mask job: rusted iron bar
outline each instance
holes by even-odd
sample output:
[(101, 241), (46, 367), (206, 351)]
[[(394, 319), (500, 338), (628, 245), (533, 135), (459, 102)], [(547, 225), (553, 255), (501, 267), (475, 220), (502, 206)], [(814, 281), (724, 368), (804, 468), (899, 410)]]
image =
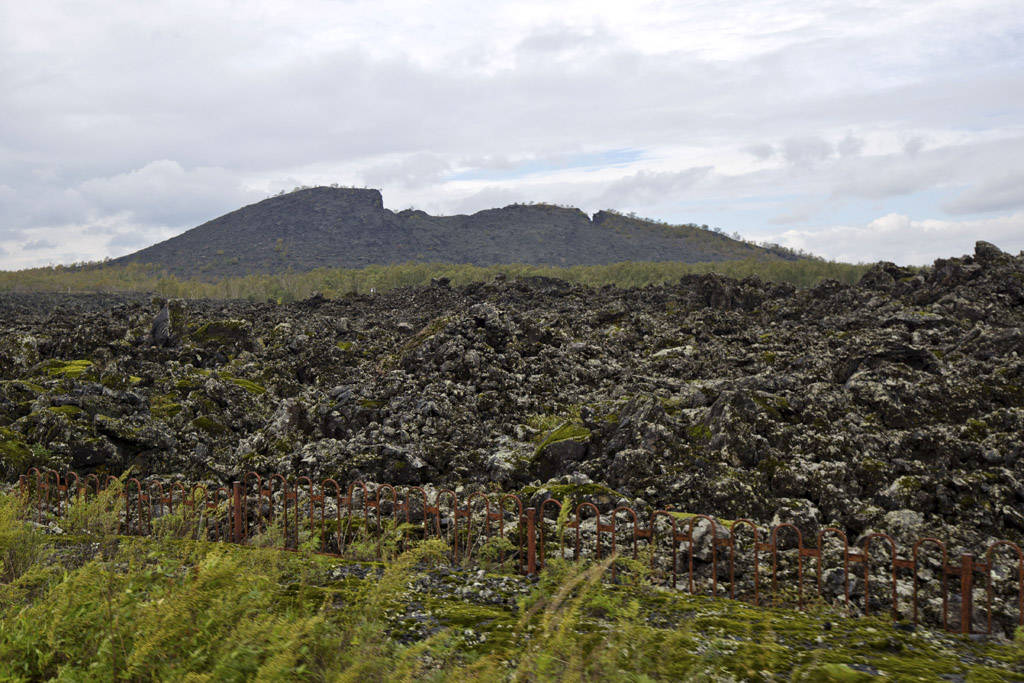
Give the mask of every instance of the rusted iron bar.
[[(545, 509), (549, 504), (557, 507), (558, 514), (556, 518), (560, 517), (563, 506), (561, 502), (553, 498), (547, 498), (540, 504), (538, 521), (539, 527), (539, 567), (544, 568), (546, 561), (546, 543), (544, 525), (544, 515)], [(555, 529), (559, 531), (560, 543), (560, 557), (565, 560), (564, 529)], [(522, 504), (516, 496), (519, 512), (520, 530), (525, 527), (525, 517), (522, 512)], [(521, 558), (519, 563), (521, 567), (525, 567)], [(530, 536), (528, 528), (525, 535)], [(523, 541), (519, 547), (523, 549)]]
[(1024, 553), (1019, 546), (1012, 542), (1005, 540), (1000, 540), (992, 543), (986, 552), (985, 571), (987, 575), (986, 587), (987, 597), (987, 633), (992, 634), (992, 617), (993, 583), (992, 573), (993, 561), (993, 552), (999, 547), (1008, 547), (1014, 551), (1018, 559), (1017, 565), (1018, 587), (1018, 625), (1024, 625)]
[(531, 576), (537, 574), (536, 548), (536, 509), (532, 507), (528, 507), (526, 511), (527, 541), (527, 574)]
[(239, 481), (234, 481), (232, 485), (233, 534), (232, 539), (234, 543), (242, 543), (244, 539), (243, 495), (242, 488), (242, 483)]

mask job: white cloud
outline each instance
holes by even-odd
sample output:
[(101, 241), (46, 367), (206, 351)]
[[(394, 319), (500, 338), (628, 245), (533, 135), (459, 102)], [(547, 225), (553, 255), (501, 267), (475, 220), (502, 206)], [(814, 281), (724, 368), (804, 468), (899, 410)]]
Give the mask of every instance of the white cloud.
[(924, 147), (925, 141), (920, 137), (913, 137), (904, 144), (903, 150), (909, 157), (916, 157), (918, 154)]
[(826, 226), (814, 229), (790, 230), (767, 238), (791, 248), (804, 249), (832, 259), (854, 262), (871, 262), (879, 260), (890, 260), (890, 254), (897, 253), (905, 255), (901, 262), (919, 265), (930, 264), (934, 259), (972, 253), (975, 241), (982, 240), (992, 242), (1004, 250), (1013, 253), (1024, 251), (1024, 211), (1006, 216), (966, 221), (914, 220), (905, 215), (888, 214), (863, 225)]
[(783, 155), (787, 162), (799, 166), (813, 166), (823, 161), (832, 155), (833, 149), (831, 144), (819, 137), (810, 136), (799, 138), (791, 138), (784, 141), (782, 147)]
[(148, 245), (174, 236), (179, 230), (165, 227), (142, 224), (135, 220), (130, 212), (121, 212), (76, 225), (57, 225), (26, 230), (18, 241), (0, 237), (0, 251), (5, 252), (8, 268), (17, 269), (64, 263), (95, 261), (126, 254)]
[(978, 213), (1020, 208), (1024, 206), (1024, 169), (991, 179), (971, 188), (943, 206), (946, 211), (953, 214), (965, 214)]
[[(832, 173), (833, 194), (878, 199), (907, 194), (931, 188), (946, 188), (959, 185), (974, 185), (979, 177), (990, 175), (992, 167), (1013, 168), (1016, 163), (1012, 158), (1024, 152), (1024, 137), (1015, 136), (991, 142), (985, 141), (955, 145), (947, 145), (922, 151), (918, 149), (912, 154), (891, 154), (864, 156), (842, 160)], [(985, 195), (985, 190), (979, 187), (978, 192)]]
[(362, 174), (365, 183), (371, 186), (382, 187), (391, 187), (397, 185), (408, 188), (412, 188), (435, 184), (441, 180), (443, 176), (451, 170), (451, 163), (439, 155), (423, 152), (410, 155), (395, 161), (386, 161), (365, 169)]
[[(780, 215), (819, 225), (850, 222), (840, 210), (864, 216), (894, 213), (940, 219), (1018, 209), (1020, 196), (1007, 178), (1019, 178), (1024, 150), (1024, 16), (1014, 0), (811, 4), (789, 0), (679, 3), (584, 0), (481, 3), (459, 0), (424, 5), (410, 0), (287, 3), (257, 0), (244, 11), (224, 0), (145, 4), (41, 0), (0, 5), (0, 240), (6, 250), (0, 268), (22, 263), (20, 244), (39, 239), (76, 244), (86, 230), (113, 230), (108, 242), (85, 244), (86, 254), (112, 254), (132, 242), (119, 225), (153, 236), (184, 229), (282, 188), (321, 183), (382, 185), (386, 204), (447, 213), (531, 199), (626, 210), (672, 219), (720, 222), (671, 212), (680, 201), (728, 212), (747, 206), (743, 225), (722, 224), (727, 230), (768, 229)], [(625, 149), (642, 152), (635, 161), (584, 169), (551, 169), (492, 181), (448, 181), (449, 173), (521, 168), (529, 162)], [(919, 194), (938, 196), (922, 207)]]
[(848, 133), (837, 145), (837, 150), (842, 157), (854, 156), (860, 153), (863, 149), (865, 145), (864, 140)]
[(764, 143), (763, 143), (746, 146), (743, 150), (762, 161), (772, 158), (776, 153), (776, 149), (771, 144)]
[(31, 241), (21, 244), (21, 249), (24, 251), (33, 251), (50, 250), (55, 249), (57, 245), (45, 239), (40, 239)]
[(610, 183), (606, 189), (594, 199), (587, 198), (606, 208), (664, 203), (671, 200), (673, 196), (690, 189), (708, 176), (712, 169), (711, 167), (697, 167), (675, 172), (652, 173), (640, 171)]
[(158, 160), (132, 171), (107, 177), (90, 179), (78, 185), (77, 190), (93, 207), (102, 212), (130, 211), (139, 221), (168, 225), (184, 225), (262, 198), (262, 194), (242, 188), (237, 175), (222, 168), (202, 167), (186, 170), (178, 162), (170, 160)]

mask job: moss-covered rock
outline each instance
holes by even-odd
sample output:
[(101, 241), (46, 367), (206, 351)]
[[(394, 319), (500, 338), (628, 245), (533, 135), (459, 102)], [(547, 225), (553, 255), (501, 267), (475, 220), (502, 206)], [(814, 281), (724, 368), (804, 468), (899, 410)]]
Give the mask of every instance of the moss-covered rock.
[(13, 477), (25, 473), (33, 464), (33, 453), (27, 444), (19, 438), (21, 435), (10, 430), (0, 427), (0, 462), (3, 466), (6, 477)]
[(211, 416), (207, 415), (201, 415), (192, 420), (192, 425), (197, 429), (211, 436), (220, 436), (229, 432), (229, 428), (225, 426), (222, 422)]
[(53, 406), (48, 409), (71, 419), (81, 416), (84, 412), (80, 407), (72, 405), (64, 405), (60, 406)]
[(45, 362), (40, 366), (40, 370), (47, 376), (55, 378), (76, 379), (95, 378), (94, 365), (92, 361), (83, 359), (79, 360), (64, 361), (60, 360), (50, 360)]
[(189, 335), (189, 340), (200, 346), (209, 347), (227, 347), (237, 350), (253, 350), (252, 324), (244, 320), (232, 319), (211, 321), (204, 324)]
[(0, 371), (15, 368), (22, 369), (30, 367), (38, 363), (40, 359), (39, 350), (39, 339), (33, 335), (21, 333), (13, 333), (0, 336)]
[(547, 479), (560, 472), (571, 471), (572, 464), (584, 460), (586, 456), (591, 431), (580, 424), (567, 421), (560, 424), (543, 436), (535, 450), (530, 466), (531, 471), (536, 476)]
[(182, 411), (182, 405), (176, 401), (174, 395), (158, 395), (153, 397), (150, 404), (150, 412), (152, 416), (161, 419), (168, 419), (173, 417)]
[(576, 484), (568, 483), (549, 482), (540, 486), (527, 486), (520, 490), (519, 494), (525, 500), (530, 501), (530, 505), (537, 507), (545, 500), (550, 498), (557, 500), (573, 512), (579, 504), (585, 502), (593, 503), (604, 511), (615, 506), (617, 502), (626, 496), (605, 485), (593, 482)]
[(41, 468), (60, 468), (66, 464), (58, 455), (42, 444), (26, 442), (21, 434), (12, 430), (0, 427), (0, 467), (7, 478), (14, 478), (25, 473), (32, 467)]
[(121, 390), (126, 389), (140, 385), (143, 381), (142, 377), (134, 375), (125, 375), (118, 372), (105, 372), (100, 375), (99, 380), (104, 387)]
[(236, 377), (229, 375), (221, 375), (221, 378), (243, 389), (253, 395), (259, 396), (265, 394), (267, 390), (265, 387), (252, 381), (242, 378)]

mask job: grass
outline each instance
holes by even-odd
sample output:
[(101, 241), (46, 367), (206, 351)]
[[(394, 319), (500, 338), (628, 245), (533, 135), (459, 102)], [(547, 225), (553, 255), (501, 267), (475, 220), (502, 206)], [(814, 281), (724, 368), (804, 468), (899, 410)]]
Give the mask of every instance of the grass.
[[(613, 557), (600, 564), (575, 564), (552, 560), (535, 585), (490, 573), (488, 577), (531, 586), (517, 604), (476, 604), (438, 588), (419, 588), (447, 553), (444, 544), (436, 540), (414, 546), (387, 565), (357, 565), (310, 553), (227, 545), (179, 538), (173, 518), (161, 524), (152, 538), (117, 537), (116, 484), (113, 493), (96, 498), (66, 520), (64, 535), (47, 535), (19, 518), (23, 511), (15, 495), (0, 495), (0, 680), (436, 680), (440, 681), (869, 680), (876, 671), (892, 680), (937, 680), (952, 673), (973, 680), (1005, 680), (1024, 671), (1024, 640), (982, 643), (926, 630), (904, 631), (881, 619), (840, 619), (828, 612), (802, 613), (781, 609), (756, 609), (741, 603), (662, 590), (646, 585), (614, 585), (606, 581)], [(469, 586), (480, 579), (475, 571), (451, 574), (432, 585)], [(409, 613), (424, 613), (436, 627), (423, 632)], [(358, 566), (369, 570), (364, 579), (343, 570)]]
[(493, 280), (499, 274), (510, 278), (537, 276), (558, 278), (585, 285), (633, 287), (676, 282), (685, 275), (712, 273), (738, 278), (757, 276), (765, 280), (790, 283), (802, 287), (812, 286), (826, 279), (833, 279), (849, 284), (855, 283), (870, 266), (809, 259), (795, 261), (747, 259), (701, 263), (659, 262), (625, 262), (606, 265), (562, 267), (515, 264), (482, 267), (469, 265), (430, 263), (411, 263), (350, 269), (323, 268), (310, 271), (247, 275), (209, 280), (176, 278), (154, 266), (135, 264), (119, 265), (85, 264), (0, 272), (0, 292), (155, 292), (168, 297), (228, 299), (287, 302), (306, 298), (318, 292), (330, 298), (353, 293), (383, 292), (400, 287), (429, 285), (435, 278), (448, 278), (454, 286)]

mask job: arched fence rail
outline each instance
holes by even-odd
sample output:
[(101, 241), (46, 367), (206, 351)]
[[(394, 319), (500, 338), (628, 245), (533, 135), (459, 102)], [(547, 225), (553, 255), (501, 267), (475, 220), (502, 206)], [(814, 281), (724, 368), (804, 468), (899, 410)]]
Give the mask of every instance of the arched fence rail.
[[(812, 603), (831, 602), (850, 613), (872, 614), (884, 609), (899, 621), (901, 604), (915, 625), (923, 618), (921, 586), (939, 584), (941, 627), (962, 633), (992, 633), (997, 574), (1002, 575), (1002, 594), (1015, 594), (1013, 624), (1024, 625), (1024, 550), (1009, 539), (990, 542), (980, 559), (966, 551), (952, 564), (946, 544), (932, 536), (919, 539), (902, 558), (896, 540), (884, 533), (865, 534), (859, 546), (851, 546), (843, 530), (828, 527), (817, 532), (815, 547), (808, 546), (798, 526), (786, 522), (767, 529), (746, 518), (726, 524), (709, 515), (684, 515), (660, 508), (645, 516), (623, 505), (603, 515), (592, 501), (564, 510), (565, 502), (546, 498), (537, 508), (526, 507), (516, 494), (471, 493), (462, 500), (456, 491), (354, 481), (346, 488), (330, 477), (321, 481), (248, 472), (230, 487), (134, 478), (123, 481), (116, 503), (119, 534), (143, 536), (154, 534), (154, 521), (178, 513), (189, 537), (247, 545), (259, 537), (284, 549), (295, 550), (304, 539), (314, 551), (334, 556), (385, 559), (385, 544), (402, 551), (412, 538), (446, 540), (452, 564), (477, 562), (484, 544), (499, 537), (499, 562), (529, 576), (542, 570), (551, 556), (578, 560), (616, 554), (635, 563), (640, 561), (642, 547), (651, 578), (677, 589), (683, 572), (688, 592), (737, 599), (755, 605), (790, 605), (804, 610)], [(38, 523), (66, 516), (75, 504), (99, 497), (120, 479), (33, 468), (18, 481), (31, 519)], [(825, 590), (826, 567), (839, 577), (842, 589)], [(985, 591), (983, 616), (975, 615), (975, 588)], [(614, 562), (610, 571), (613, 582), (632, 569)], [(813, 601), (806, 595), (807, 574), (812, 573)], [(898, 588), (901, 579), (912, 587), (902, 597)], [(1008, 577), (1014, 579), (1015, 591), (1007, 591)], [(566, 531), (573, 533), (567, 548)]]

